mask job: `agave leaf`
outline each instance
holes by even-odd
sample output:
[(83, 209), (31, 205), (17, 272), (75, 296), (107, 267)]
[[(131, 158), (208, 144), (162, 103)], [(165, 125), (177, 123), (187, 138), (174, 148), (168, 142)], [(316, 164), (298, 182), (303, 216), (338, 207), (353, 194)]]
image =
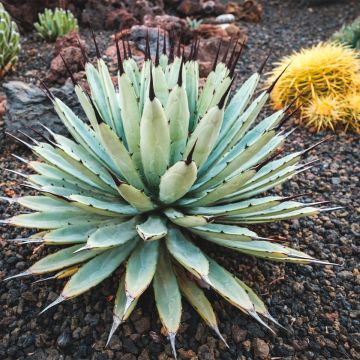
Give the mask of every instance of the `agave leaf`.
[(119, 199), (100, 199), (92, 197), (80, 195), (69, 195), (69, 199), (77, 202), (78, 206), (81, 204), (85, 206), (85, 210), (87, 208), (98, 209), (104, 211), (108, 216), (121, 215), (128, 216), (135, 215), (139, 213), (135, 208), (122, 201), (119, 201)]
[(169, 127), (165, 112), (160, 102), (157, 98), (152, 99), (148, 98), (145, 103), (140, 126), (140, 149), (142, 162), (145, 175), (150, 185), (157, 187), (160, 181), (160, 178), (165, 172), (169, 163), (170, 149), (170, 136)]
[(209, 238), (206, 240), (208, 240), (222, 246), (230, 248), (249, 255), (275, 261), (304, 264), (317, 263), (326, 263), (328, 262), (317, 260), (315, 259), (305, 253), (299, 251), (273, 242), (263, 241), (257, 241), (241, 242), (237, 241)]
[(47, 144), (43, 144), (40, 146), (35, 146), (33, 149), (38, 155), (48, 162), (54, 165), (67, 173), (72, 175), (91, 186), (101, 190), (105, 192), (112, 193), (116, 191), (108, 185), (103, 182), (99, 177), (89, 170), (79, 161), (75, 160), (66, 154), (63, 150), (59, 149), (55, 149), (51, 146)]
[(123, 59), (123, 64), (125, 72), (128, 76), (130, 81), (133, 86), (135, 93), (136, 97), (139, 98), (140, 94), (140, 73), (137, 62), (132, 58), (128, 58), (124, 60)]
[(95, 232), (98, 228), (106, 226), (114, 223), (114, 220), (107, 220), (102, 222), (79, 225), (72, 225), (56, 229), (45, 233), (42, 237), (43, 241), (47, 244), (51, 244), (58, 245), (67, 244), (82, 243), (86, 242), (90, 235)]
[(90, 235), (84, 248), (86, 249), (99, 248), (106, 248), (121, 245), (133, 239), (137, 235), (135, 227), (136, 221), (136, 217), (130, 220), (119, 224), (111, 225), (104, 227), (100, 228)]
[(224, 113), (224, 109), (219, 109), (219, 106), (214, 106), (206, 113), (199, 123), (190, 137), (187, 144), (184, 155), (184, 159), (187, 157), (195, 145), (196, 144), (193, 154), (193, 159), (199, 169), (204, 162), (205, 162), (212, 150), (214, 146), (219, 133), (220, 128), (222, 123)]
[(107, 124), (113, 128), (115, 128), (115, 125), (111, 116), (110, 109), (108, 104), (102, 79), (100, 73), (91, 63), (87, 63), (85, 67), (87, 81), (89, 85), (91, 92), (91, 96), (94, 103), (98, 111), (102, 118)]
[(196, 180), (197, 171), (197, 167), (194, 161), (189, 162), (187, 161), (178, 161), (163, 174), (160, 180), (159, 191), (159, 195), (160, 201), (167, 204), (172, 203), (184, 196), (189, 190)]
[(196, 234), (205, 239), (215, 238), (227, 240), (232, 240), (236, 242), (238, 241), (243, 242), (247, 242), (258, 237), (256, 233), (245, 228), (237, 226), (222, 224), (208, 224), (204, 226), (193, 227), (195, 228), (189, 228), (190, 231)]
[(123, 122), (120, 107), (112, 80), (107, 66), (103, 60), (99, 58), (98, 63), (98, 68), (107, 105), (108, 110), (111, 117), (112, 128), (115, 129), (119, 137), (124, 138), (125, 135), (123, 127)]
[(77, 84), (74, 89), (77, 96), (80, 104), (85, 113), (87, 118), (96, 134), (99, 134), (98, 127), (98, 122), (95, 111), (88, 97), (81, 87)]
[(170, 92), (167, 103), (165, 109), (165, 113), (167, 114), (170, 124), (170, 136), (171, 140), (170, 159), (170, 164), (173, 164), (181, 159), (183, 153), (185, 148), (188, 134), (189, 122), (190, 114), (189, 112), (187, 94), (183, 83), (180, 87), (177, 83), (174, 88)]
[(221, 129), (219, 138), (218, 143), (220, 142), (223, 137), (230, 129), (233, 125), (239, 118), (248, 104), (250, 100), (254, 93), (260, 78), (259, 74), (255, 72), (251, 77), (247, 79), (241, 87), (240, 87), (232, 98), (227, 107), (224, 114), (224, 121)]
[(194, 281), (189, 280), (186, 275), (177, 269), (176, 273), (179, 287), (182, 293), (189, 302), (198, 313), (205, 322), (211, 327), (224, 343), (228, 346), (224, 338), (220, 333), (217, 322), (216, 316), (210, 302), (206, 297), (203, 291), (196, 285)]
[(110, 128), (106, 123), (101, 123), (99, 127), (100, 134), (103, 146), (107, 151), (112, 159), (114, 163), (118, 168), (120, 172), (123, 176), (130, 184), (139, 189), (142, 190), (144, 189), (144, 185), (132, 159), (125, 146), (118, 137)]
[(207, 191), (205, 196), (201, 197), (188, 205), (191, 205), (191, 207), (196, 206), (205, 206), (219, 201), (220, 203), (222, 199), (228, 195), (230, 195), (239, 190), (241, 187), (243, 185), (256, 174), (255, 170), (250, 169), (246, 171), (241, 172), (237, 175), (225, 179), (222, 184), (215, 188)]
[(250, 299), (254, 305), (255, 309), (255, 311), (268, 319), (276, 324), (276, 325), (281, 326), (270, 314), (268, 310), (263, 302), (255, 292), (248, 286), (243, 282), (240, 279), (236, 278), (236, 280), (239, 284), (248, 294)]
[(135, 250), (130, 257), (127, 264), (126, 271), (125, 284), (127, 299), (127, 303), (126, 308), (145, 291), (153, 279), (156, 268), (159, 250), (159, 241), (152, 241), (150, 242), (140, 242)]
[[(169, 89), (173, 89), (176, 85), (178, 80), (179, 72), (181, 66), (182, 58), (177, 56), (176, 56), (173, 62), (169, 64), (168, 65), (165, 72), (165, 75)], [(185, 72), (185, 68), (183, 68), (182, 78), (186, 81)]]
[(134, 187), (130, 185), (125, 183), (121, 183), (118, 187), (118, 191), (121, 196), (133, 207), (141, 212), (146, 212), (152, 210), (156, 208), (156, 206), (151, 200), (143, 191), (139, 190)]
[(166, 105), (168, 100), (169, 92), (166, 80), (165, 75), (161, 67), (162, 66), (154, 66), (152, 70), (152, 74), (154, 82), (154, 89), (156, 97), (157, 97), (163, 106), (165, 106)]
[(96, 256), (102, 252), (102, 250), (95, 250), (84, 252), (75, 252), (81, 248), (81, 245), (75, 245), (58, 251), (56, 253), (46, 256), (31, 266), (27, 271), (32, 274), (36, 275), (43, 274), (59, 270), (84, 262)]
[(181, 231), (174, 227), (169, 229), (168, 234), (166, 238), (166, 245), (168, 250), (173, 257), (188, 270), (208, 283), (209, 263), (207, 259), (201, 250), (185, 237), (185, 236)]
[(247, 109), (234, 124), (226, 134), (218, 142), (214, 150), (210, 156), (208, 160), (199, 174), (202, 176), (207, 173), (207, 170), (213, 166), (221, 157), (223, 155), (237, 143), (256, 119), (262, 108), (266, 102), (268, 98), (268, 94), (265, 92), (263, 92), (253, 101)]
[(196, 116), (195, 114), (197, 105), (198, 93), (199, 70), (199, 66), (198, 62), (191, 60), (185, 64), (186, 78), (186, 90), (188, 103), (188, 107), (190, 115), (189, 130), (191, 132), (193, 131), (196, 125)]
[(103, 252), (82, 266), (78, 272), (72, 276), (65, 286), (61, 294), (62, 299), (73, 298), (85, 292), (91, 288), (97, 285), (114, 272), (118, 267), (128, 256), (136, 244), (136, 241), (129, 241), (123, 245)]
[(166, 236), (166, 235), (168, 231), (166, 224), (166, 223), (163, 218), (157, 215), (150, 215), (146, 221), (142, 223), (137, 225), (136, 228), (137, 231), (139, 236), (145, 241), (151, 241), (160, 239)]
[(12, 217), (3, 221), (4, 223), (27, 228), (50, 229), (54, 229), (70, 225), (76, 225), (94, 223), (108, 219), (107, 217), (103, 216), (86, 213), (70, 213), (68, 211), (64, 212), (38, 212), (27, 214), (23, 214)]
[(140, 113), (143, 113), (143, 111), (145, 100), (148, 96), (148, 92), (150, 79), (151, 66), (151, 61), (147, 60), (146, 59), (141, 70), (140, 87), (139, 105)]
[(126, 72), (118, 75), (119, 95), (119, 99), (123, 122), (124, 130), (129, 152), (133, 155), (135, 164), (139, 169), (141, 165), (139, 148), (140, 134), (140, 125), (141, 113), (139, 107), (138, 99), (136, 94), (135, 89), (128, 76)]
[(66, 154), (82, 164), (90, 171), (103, 181), (106, 184), (114, 189), (116, 187), (112, 178), (105, 167), (94, 158), (80, 145), (69, 139), (64, 136), (56, 134), (51, 132), (52, 135), (61, 148)]
[(75, 115), (70, 108), (66, 105), (59, 99), (55, 97), (54, 104), (54, 108), (57, 113), (70, 133), (78, 143), (82, 145), (93, 157), (97, 159), (106, 166), (108, 166), (114, 173), (118, 173), (116, 167), (111, 159), (101, 144), (97, 137), (95, 132), (86, 124)]
[(197, 192), (214, 186), (218, 184), (234, 172), (239, 171), (239, 168), (249, 160), (255, 154), (263, 147), (274, 137), (275, 133), (274, 131), (270, 131), (265, 133), (255, 142), (248, 146), (244, 145), (244, 150), (234, 155), (230, 158), (223, 161), (215, 166), (211, 169), (193, 186), (192, 190)]
[(213, 260), (209, 259), (210, 270), (209, 271), (209, 278), (211, 286), (222, 296), (228, 301), (232, 304), (237, 307), (244, 312), (250, 314), (254, 312), (254, 306), (251, 301), (246, 291), (239, 285), (234, 276), (218, 264)]
[(167, 208), (163, 210), (163, 212), (170, 221), (175, 224), (182, 227), (193, 227), (205, 225), (211, 221), (213, 219), (209, 216), (197, 215), (185, 215), (179, 211), (173, 208)]
[(231, 216), (240, 214), (244, 214), (249, 212), (258, 211), (265, 209), (270, 208), (278, 204), (283, 198), (279, 196), (268, 196), (262, 198), (247, 200), (239, 202), (235, 202), (230, 204), (222, 205), (207, 207), (199, 207), (189, 208), (188, 212), (192, 214), (202, 214), (212, 216)]
[(119, 325), (126, 321), (134, 309), (139, 299), (135, 299), (127, 309), (126, 307), (127, 299), (125, 289), (125, 273), (121, 277), (115, 299), (113, 314), (113, 322), (108, 338), (106, 346), (108, 345), (112, 337)]
[(35, 211), (46, 212), (56, 212), (58, 211), (63, 212), (67, 211), (77, 213), (82, 213), (83, 211), (77, 208), (70, 203), (61, 199), (55, 197), (45, 196), (28, 196), (30, 195), (21, 197), (8, 199), (12, 202), (16, 202), (22, 206)]
[(318, 214), (322, 210), (315, 207), (303, 207), (300, 209), (291, 211), (276, 215), (269, 214), (262, 216), (258, 216), (238, 217), (232, 217), (228, 220), (229, 219), (224, 219), (224, 223), (229, 222), (233, 222), (245, 224), (252, 224), (259, 223), (274, 222), (278, 221), (304, 217)]
[(169, 256), (165, 249), (161, 246), (161, 250), (153, 283), (155, 299), (161, 322), (167, 331), (169, 335), (174, 355), (176, 357), (175, 342), (175, 336), (179, 328), (180, 324), (182, 308), (181, 301), (181, 295)]

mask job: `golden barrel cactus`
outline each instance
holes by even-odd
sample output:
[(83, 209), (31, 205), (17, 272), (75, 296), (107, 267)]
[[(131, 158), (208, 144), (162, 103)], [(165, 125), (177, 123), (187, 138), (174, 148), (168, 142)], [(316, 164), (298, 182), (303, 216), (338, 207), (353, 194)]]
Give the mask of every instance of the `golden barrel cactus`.
[(289, 104), (294, 100), (296, 106), (313, 101), (316, 97), (333, 96), (344, 94), (355, 87), (355, 82), (359, 81), (358, 75), (360, 68), (360, 62), (357, 52), (343, 45), (334, 43), (321, 43), (311, 48), (303, 49), (281, 59), (277, 66), (272, 72), (268, 80), (269, 84), (288, 66), (287, 69), (277, 83), (271, 95), (274, 107), (278, 109)]

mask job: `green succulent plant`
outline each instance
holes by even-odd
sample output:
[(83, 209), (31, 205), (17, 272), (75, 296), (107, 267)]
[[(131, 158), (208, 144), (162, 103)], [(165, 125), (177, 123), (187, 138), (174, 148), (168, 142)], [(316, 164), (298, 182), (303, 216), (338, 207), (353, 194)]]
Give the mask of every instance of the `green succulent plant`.
[(14, 67), (18, 60), (18, 56), (21, 48), (20, 43), (20, 37), (17, 26), (15, 22), (11, 20), (10, 16), (1, 3), (0, 4), (0, 79), (10, 70)]
[(28, 238), (14, 240), (21, 243), (42, 243), (49, 246), (62, 245), (67, 247), (43, 258), (24, 272), (11, 277), (55, 273), (51, 279), (70, 277), (58, 299), (46, 307), (44, 311), (64, 301), (80, 295), (99, 284), (107, 277), (114, 276), (119, 280), (109, 341), (119, 325), (129, 317), (141, 295), (152, 284), (161, 321), (168, 333), (175, 356), (175, 336), (179, 328), (182, 309), (181, 298), (182, 294), (212, 329), (221, 337), (213, 309), (200, 284), (212, 288), (232, 304), (270, 329), (264, 319), (277, 323), (253, 290), (206, 254), (207, 242), (245, 254), (268, 260), (301, 264), (326, 263), (297, 250), (281, 245), (271, 238), (262, 238), (246, 226), (313, 215), (329, 209), (318, 207), (321, 203), (303, 203), (293, 200), (300, 195), (290, 197), (259, 195), (310, 167), (300, 163), (309, 149), (283, 156), (277, 151), (291, 131), (278, 131), (289, 116), (284, 108), (256, 123), (259, 113), (268, 99), (273, 86), (253, 98), (260, 76), (261, 70), (250, 76), (230, 100), (229, 93), (241, 50), (234, 49), (230, 59), (216, 60), (203, 88), (199, 90), (199, 65), (196, 59), (198, 43), (193, 46), (189, 57), (159, 54), (159, 46), (153, 63), (147, 41), (145, 61), (141, 69), (128, 53), (122, 60), (118, 45), (118, 84), (114, 86), (107, 66), (98, 53), (97, 68), (88, 61), (86, 71), (90, 94), (74, 81), (75, 91), (88, 120), (84, 122), (63, 102), (46, 90), (54, 108), (74, 139), (64, 137), (45, 127), (49, 134), (43, 141), (18, 139), (32, 150), (39, 160), (24, 161), (35, 174), (24, 175), (28, 186), (39, 191), (42, 195), (3, 199), (35, 211), (5, 219), (2, 223), (42, 230)]
[(196, 19), (189, 17), (188, 18), (187, 16), (186, 21), (191, 31), (197, 30), (202, 23), (204, 21), (201, 19)]
[(360, 50), (360, 17), (358, 17), (349, 25), (344, 25), (339, 31), (335, 32), (331, 38), (331, 40), (336, 41), (349, 46), (355, 49)]
[(58, 37), (63, 36), (70, 32), (74, 30), (78, 30), (78, 25), (77, 20), (71, 12), (67, 10), (56, 8), (54, 11), (50, 9), (45, 9), (44, 13), (38, 14), (39, 22), (34, 23), (34, 26), (39, 35), (45, 40), (49, 42), (54, 42)]

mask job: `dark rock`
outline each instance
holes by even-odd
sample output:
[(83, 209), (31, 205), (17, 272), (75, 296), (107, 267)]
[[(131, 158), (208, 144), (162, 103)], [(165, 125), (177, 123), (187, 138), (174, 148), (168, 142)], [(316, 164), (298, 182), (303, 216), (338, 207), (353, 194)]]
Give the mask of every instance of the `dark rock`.
[[(55, 131), (63, 134), (67, 133), (61, 121), (55, 112), (52, 104), (49, 100), (37, 86), (17, 81), (11, 81), (3, 85), (8, 101), (8, 110), (5, 117), (5, 130), (11, 133), (15, 133), (19, 130), (26, 130), (26, 127), (32, 127), (38, 129), (42, 129), (37, 122), (42, 122)], [(73, 90), (73, 85), (66, 85), (57, 89), (51, 89), (54, 95), (64, 101), (78, 114), (82, 111)], [(36, 138), (37, 134), (31, 134)]]
[(149, 331), (150, 327), (150, 319), (147, 317), (142, 317), (134, 323), (135, 328), (138, 333), (141, 334), (142, 334)]

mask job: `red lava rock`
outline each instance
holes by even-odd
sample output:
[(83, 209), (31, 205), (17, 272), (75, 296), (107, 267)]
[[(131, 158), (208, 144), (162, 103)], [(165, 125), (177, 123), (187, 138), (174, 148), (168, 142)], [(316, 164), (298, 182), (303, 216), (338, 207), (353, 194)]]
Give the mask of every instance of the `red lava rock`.
[(239, 37), (239, 41), (242, 42), (247, 39), (244, 29), (234, 24), (201, 24), (195, 32), (202, 38), (209, 39), (215, 38), (219, 38), (226, 39), (235, 36)]
[(199, 61), (199, 77), (201, 78), (205, 78), (208, 76), (212, 69), (213, 63), (209, 61)]
[(176, 16), (166, 15), (158, 15), (154, 17), (150, 15), (146, 15), (144, 18), (144, 25), (148, 27), (158, 27), (169, 32), (173, 31), (178, 32), (184, 32), (187, 28), (187, 22), (183, 19), (180, 18)]
[[(62, 49), (69, 47), (75, 47), (79, 48), (81, 47), (85, 49), (86, 45), (85, 41), (80, 38), (79, 34), (75, 31), (71, 31), (71, 32), (67, 34), (64, 36), (57, 38), (54, 48), (54, 54), (57, 55), (61, 52)], [(80, 45), (79, 44), (80, 41)]]
[(116, 9), (109, 12), (106, 17), (105, 24), (105, 29), (110, 30), (128, 29), (135, 25), (139, 24), (139, 21), (130, 13), (125, 9)]
[(252, 344), (255, 358), (263, 359), (267, 359), (269, 355), (270, 349), (267, 343), (263, 340), (259, 338), (254, 338)]
[(131, 11), (133, 14), (133, 16), (140, 20), (142, 22), (144, 18), (145, 15), (153, 15), (151, 16), (159, 15), (163, 14), (164, 4), (163, 5), (163, 0), (136, 0), (131, 3)]
[(50, 68), (46, 76), (46, 80), (53, 82), (56, 82), (60, 84), (64, 84), (66, 80), (69, 76), (65, 66), (62, 59), (61, 60), (60, 54), (64, 57), (65, 60), (72, 73), (75, 73), (83, 69), (83, 59), (81, 51), (78, 47), (71, 46), (66, 48), (62, 49), (59, 55), (54, 58), (51, 63)]
[(215, 16), (224, 13), (226, 7), (219, 1), (188, 0), (184, 0), (177, 6), (177, 11), (181, 14), (185, 16), (191, 16), (199, 14), (206, 15), (210, 16), (211, 15)]
[(233, 2), (227, 3), (225, 11), (227, 13), (233, 14), (237, 19), (237, 20), (241, 20), (249, 22), (253, 22), (257, 23), (261, 21), (262, 17), (263, 11), (262, 5), (261, 5), (254, 0), (246, 0), (241, 4)]

